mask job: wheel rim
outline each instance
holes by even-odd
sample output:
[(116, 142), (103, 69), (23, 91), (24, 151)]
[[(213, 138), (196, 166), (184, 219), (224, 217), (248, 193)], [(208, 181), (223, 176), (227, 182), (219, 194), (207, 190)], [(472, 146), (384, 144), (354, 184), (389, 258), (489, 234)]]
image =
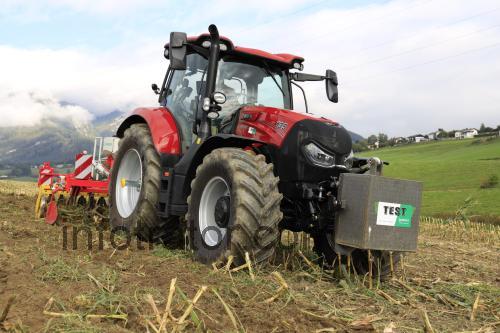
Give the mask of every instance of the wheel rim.
[(130, 149), (125, 154), (120, 163), (117, 177), (115, 183), (115, 190), (116, 204), (118, 212), (122, 218), (127, 218), (133, 213), (138, 203), (142, 186), (142, 163), (139, 152), (134, 149)]
[(198, 222), (203, 241), (209, 246), (215, 246), (219, 244), (225, 236), (227, 231), (227, 227), (221, 227), (220, 222), (218, 223), (215, 216), (217, 202), (224, 197), (229, 197), (230, 201), (230, 189), (226, 181), (222, 178), (217, 176), (211, 179), (204, 188), (200, 201)]

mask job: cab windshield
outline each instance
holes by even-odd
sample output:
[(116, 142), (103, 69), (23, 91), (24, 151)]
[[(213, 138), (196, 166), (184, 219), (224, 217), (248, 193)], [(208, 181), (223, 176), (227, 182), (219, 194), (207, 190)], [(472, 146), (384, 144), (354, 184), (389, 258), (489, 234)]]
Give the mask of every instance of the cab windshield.
[[(290, 91), (286, 71), (278, 67), (273, 66), (262, 60), (243, 61), (233, 56), (224, 56), (219, 62), (215, 91), (224, 93), (227, 101), (222, 105), (218, 118), (211, 123), (220, 130), (222, 126), (232, 119), (237, 110), (246, 105), (275, 107), (285, 109), (291, 109), (291, 102)], [(176, 119), (182, 134), (182, 145), (184, 151), (191, 145), (193, 138), (193, 125), (195, 121), (197, 110), (201, 113), (201, 103), (206, 83), (206, 74), (208, 63), (207, 59), (196, 53), (187, 55), (186, 62), (186, 70), (174, 70), (164, 88), (165, 94), (162, 104), (167, 106)]]
[(282, 69), (270, 67), (266, 62), (256, 63), (245, 63), (233, 58), (225, 57), (219, 62), (216, 86), (215, 91), (224, 93), (226, 97), (226, 102), (221, 105), (222, 109), (220, 113), (220, 118), (224, 118), (230, 115), (241, 107), (247, 105), (275, 107), (285, 109), (290, 109), (290, 100), (289, 87), (286, 74)]

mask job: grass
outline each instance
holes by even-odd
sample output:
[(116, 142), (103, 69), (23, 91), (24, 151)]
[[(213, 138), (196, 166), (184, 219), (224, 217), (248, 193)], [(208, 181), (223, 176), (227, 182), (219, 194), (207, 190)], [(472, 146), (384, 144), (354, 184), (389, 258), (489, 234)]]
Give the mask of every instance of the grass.
[(480, 242), (493, 245), (492, 246), (500, 244), (500, 226), (491, 224), (473, 223), (467, 221), (453, 220), (446, 220), (429, 217), (425, 217), (421, 219), (420, 232), (429, 235), (452, 241), (463, 242)]
[(424, 186), (422, 209), (422, 215), (453, 214), (469, 196), (474, 203), (469, 209), (470, 215), (495, 215), (500, 216), (500, 187), (480, 188), (485, 179), (493, 177), (500, 177), (500, 138), (491, 140), (481, 139), (451, 140), (413, 144), (396, 147), (385, 148), (360, 154), (364, 156), (375, 155), (391, 164), (384, 167), (384, 176), (422, 181)]
[(60, 256), (51, 257), (47, 255), (44, 251), (40, 251), (39, 258), (42, 264), (36, 271), (36, 275), (40, 280), (45, 281), (49, 281), (57, 283), (64, 281), (78, 281), (85, 278), (85, 274), (80, 268), (79, 262), (75, 261), (66, 260)]
[(155, 245), (152, 252), (153, 255), (161, 258), (178, 259), (186, 259), (190, 257), (189, 253), (186, 251), (179, 249), (171, 249), (162, 245)]
[(25, 195), (35, 195), (38, 193), (38, 189), (36, 183), (32, 181), (30, 182), (26, 181), (10, 180), (0, 180), (0, 193), (6, 194)]

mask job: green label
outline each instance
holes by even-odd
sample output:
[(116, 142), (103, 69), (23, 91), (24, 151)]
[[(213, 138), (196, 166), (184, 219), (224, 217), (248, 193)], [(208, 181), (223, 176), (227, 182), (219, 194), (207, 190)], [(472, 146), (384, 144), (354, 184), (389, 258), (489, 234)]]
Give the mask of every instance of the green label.
[(395, 227), (406, 228), (410, 228), (414, 209), (414, 207), (410, 205), (405, 204), (401, 204), (400, 206), (401, 210), (400, 209), (401, 215), (396, 218)]
[(414, 206), (408, 204), (404, 204), (383, 202), (378, 202), (377, 213), (377, 219), (376, 224), (379, 225), (392, 226), (402, 228), (411, 228), (411, 224), (412, 218), (415, 208)]

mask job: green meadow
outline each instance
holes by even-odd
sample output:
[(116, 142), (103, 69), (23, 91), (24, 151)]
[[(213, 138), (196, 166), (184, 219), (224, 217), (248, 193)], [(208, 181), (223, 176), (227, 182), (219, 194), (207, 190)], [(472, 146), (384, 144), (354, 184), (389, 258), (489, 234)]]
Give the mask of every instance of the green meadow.
[(405, 145), (396, 147), (384, 148), (374, 151), (359, 153), (360, 157), (374, 155), (391, 164), (384, 167), (384, 176), (422, 181), (424, 185), (422, 208), (422, 215), (453, 215), (459, 208), (464, 206), (464, 202), (470, 197), (471, 205), (467, 210), (470, 215), (490, 215), (500, 216), (500, 183), (491, 188), (481, 188), (481, 184), (485, 182), (494, 175), (500, 180), (500, 138), (492, 139), (483, 139), (447, 140)]

